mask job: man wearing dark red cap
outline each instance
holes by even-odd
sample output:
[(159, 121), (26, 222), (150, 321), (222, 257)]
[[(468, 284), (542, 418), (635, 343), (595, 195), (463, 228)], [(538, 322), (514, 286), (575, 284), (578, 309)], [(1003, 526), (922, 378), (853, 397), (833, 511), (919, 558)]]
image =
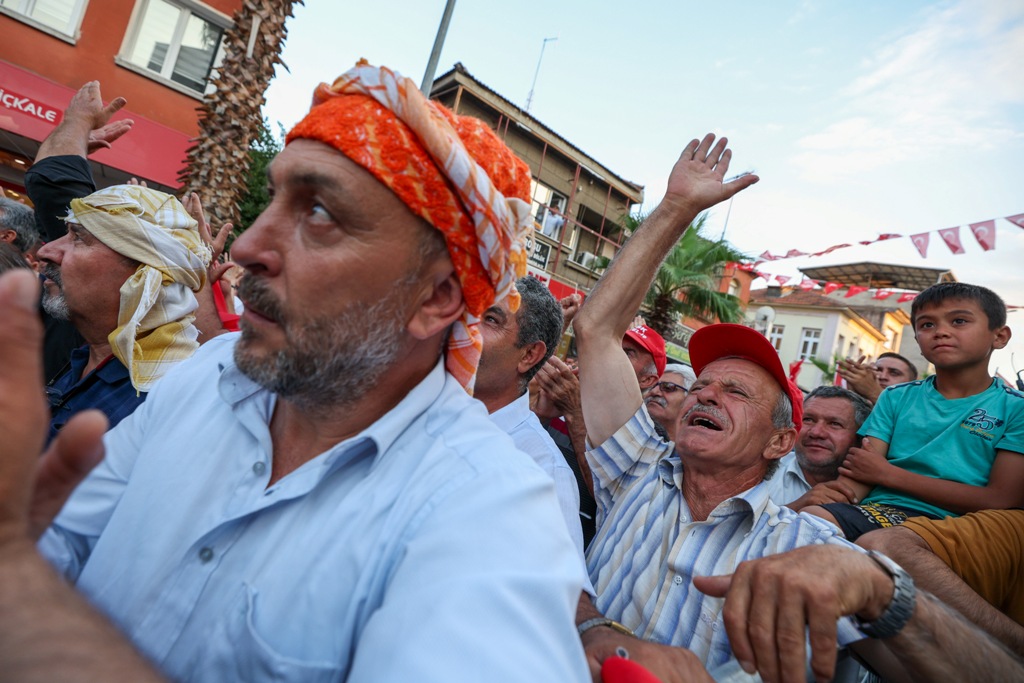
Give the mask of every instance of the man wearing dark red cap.
[(656, 383), (663, 373), (667, 361), (665, 343), (661, 335), (652, 328), (645, 325), (640, 325), (627, 331), (622, 339), (622, 348), (634, 370), (641, 390), (646, 391)]
[[(712, 325), (696, 331), (689, 344), (690, 359), (697, 378), (684, 402), (674, 445), (659, 438), (620, 342), (661, 261), (700, 211), (726, 199), (757, 180), (751, 175), (723, 183), (731, 153), (711, 135), (691, 142), (672, 171), (665, 199), (624, 247), (574, 320), (579, 351), (581, 395), (591, 450), (587, 453), (598, 503), (596, 535), (588, 551), (588, 567), (597, 595), (594, 606), (582, 598), (577, 620), (590, 661), (602, 661), (620, 647), (668, 681), (680, 667), (694, 666), (694, 658), (714, 675), (725, 675), (736, 666), (722, 621), (720, 600), (704, 595), (691, 584), (694, 576), (731, 574), (740, 562), (804, 545), (836, 542), (847, 545), (830, 525), (803, 518), (771, 501), (767, 482), (778, 461), (792, 449), (801, 417), (801, 393), (791, 384), (776, 351), (761, 334), (740, 325)], [(847, 619), (837, 625), (843, 645), (861, 637)]]

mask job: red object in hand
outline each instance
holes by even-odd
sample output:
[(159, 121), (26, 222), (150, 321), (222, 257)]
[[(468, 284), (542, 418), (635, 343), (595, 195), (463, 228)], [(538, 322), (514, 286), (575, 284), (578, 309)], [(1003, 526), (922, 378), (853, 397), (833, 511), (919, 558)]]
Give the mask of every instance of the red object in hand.
[(601, 670), (601, 676), (603, 683), (661, 683), (660, 679), (638, 663), (621, 657), (613, 656), (604, 660)]

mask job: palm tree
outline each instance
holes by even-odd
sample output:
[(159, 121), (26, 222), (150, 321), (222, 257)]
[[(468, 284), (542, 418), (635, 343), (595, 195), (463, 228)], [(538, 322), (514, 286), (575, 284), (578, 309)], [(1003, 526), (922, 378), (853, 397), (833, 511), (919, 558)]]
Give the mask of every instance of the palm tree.
[(259, 138), (263, 123), (261, 112), (265, 91), (274, 73), (275, 65), (281, 62), (280, 55), (287, 32), (285, 23), (296, 4), (302, 4), (304, 0), (245, 0), (233, 19), (233, 26), (225, 31), (222, 42), (223, 59), (212, 82), (215, 88), (205, 96), (200, 108), (199, 133), (193, 145), (187, 152), (187, 165), (179, 177), (186, 190), (199, 192), (211, 223), (233, 222), (238, 225), (240, 200), (246, 189), (251, 144)]
[[(726, 263), (742, 261), (748, 257), (723, 239), (713, 240), (702, 234), (707, 214), (702, 214), (692, 223), (661, 265), (645, 298), (644, 305), (648, 312), (647, 323), (665, 337), (670, 338), (677, 322), (682, 317), (697, 317), (725, 322), (739, 322), (743, 316), (737, 296), (719, 291), (719, 284)], [(647, 216), (642, 214), (631, 220), (638, 227)]]

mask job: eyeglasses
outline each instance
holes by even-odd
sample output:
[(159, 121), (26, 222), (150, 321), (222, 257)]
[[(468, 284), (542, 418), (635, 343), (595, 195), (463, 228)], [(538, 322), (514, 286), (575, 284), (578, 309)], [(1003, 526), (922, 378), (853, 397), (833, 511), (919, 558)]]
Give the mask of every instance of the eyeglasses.
[(671, 394), (681, 390), (684, 394), (689, 392), (686, 388), (678, 384), (667, 381), (661, 381), (656, 384), (664, 394)]

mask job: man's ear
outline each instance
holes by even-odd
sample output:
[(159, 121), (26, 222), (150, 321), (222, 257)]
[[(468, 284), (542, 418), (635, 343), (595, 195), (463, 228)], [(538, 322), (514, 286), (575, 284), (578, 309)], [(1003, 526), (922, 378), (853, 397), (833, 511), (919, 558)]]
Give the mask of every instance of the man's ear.
[(784, 429), (775, 429), (772, 434), (763, 451), (763, 457), (769, 460), (775, 460), (780, 458), (791, 452), (795, 444), (797, 434), (797, 430), (792, 427)]
[(651, 374), (647, 374), (642, 376), (639, 380), (639, 384), (641, 391), (645, 391), (651, 387), (658, 382), (660, 376)]
[(517, 374), (524, 374), (543, 360), (547, 350), (545, 342), (539, 340), (535, 342), (527, 345), (521, 349), (522, 355), (517, 366)]
[(440, 259), (437, 266), (428, 268), (417, 289), (418, 295), (415, 306), (407, 325), (407, 330), (412, 337), (421, 340), (426, 340), (447, 330), (453, 322), (461, 316), (465, 308), (461, 285), (450, 262), (446, 259)]
[(10, 229), (0, 229), (0, 242), (13, 243), (17, 236), (17, 234), (14, 230)]

